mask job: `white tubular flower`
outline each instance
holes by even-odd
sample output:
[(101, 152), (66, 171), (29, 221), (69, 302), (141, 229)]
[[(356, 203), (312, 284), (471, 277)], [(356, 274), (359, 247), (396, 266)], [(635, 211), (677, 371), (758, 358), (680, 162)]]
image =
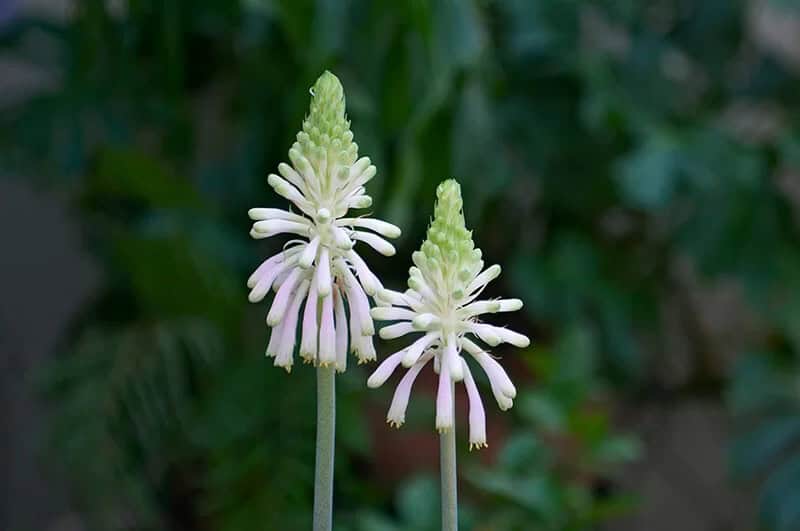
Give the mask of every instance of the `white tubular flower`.
[(340, 372), (346, 370), (348, 346), (361, 363), (376, 359), (372, 340), (375, 330), (369, 311), (369, 295), (375, 295), (383, 287), (354, 248), (359, 241), (387, 256), (394, 253), (394, 247), (383, 238), (398, 238), (401, 229), (384, 221), (363, 217), (346, 217), (350, 208), (368, 208), (373, 200), (365, 193), (365, 185), (377, 172), (367, 157), (358, 158), (358, 149), (345, 114), (345, 100), (341, 84), (334, 74), (325, 71), (313, 86), (309, 113), (289, 153), (291, 165), (282, 163), (277, 167), (280, 175), (270, 174), (267, 181), (275, 192), (290, 201), (294, 209), (254, 208), (247, 213), (254, 222), (250, 234), (256, 240), (286, 233), (294, 237), (283, 251), (264, 261), (248, 279), (250, 302), (260, 302), (272, 288), (277, 292), (267, 316), (267, 323), (272, 329), (266, 354), (275, 358), (275, 365), (291, 370), (299, 328), (300, 356), (305, 362), (326, 366), (333, 363)]
[(500, 267), (495, 265), (483, 270), (482, 252), (474, 247), (471, 232), (465, 228), (459, 184), (453, 179), (439, 184), (433, 220), (420, 250), (412, 254), (414, 266), (410, 268), (409, 289), (403, 293), (382, 289), (377, 296), (380, 305), (370, 311), (375, 320), (396, 322), (381, 329), (379, 335), (385, 339), (401, 337), (407, 334), (423, 334), (411, 340), (409, 346), (385, 359), (368, 379), (368, 386), (374, 388), (381, 386), (401, 364), (409, 369), (398, 385), (386, 420), (397, 427), (403, 423), (412, 385), (419, 372), (430, 360), (434, 360), (434, 370), (440, 374), (436, 403), (436, 427), (440, 432), (454, 428), (452, 382), (464, 381), (469, 402), (469, 432), (470, 448), (487, 446), (484, 408), (470, 369), (462, 354), (465, 350), (485, 372), (498, 405), (503, 411), (512, 407), (516, 389), (503, 368), (485, 349), (468, 337), (472, 336), (491, 346), (506, 342), (518, 347), (526, 347), (531, 343), (527, 337), (507, 329), (479, 322), (479, 315), (519, 310), (522, 306), (520, 299), (477, 300), (485, 286), (500, 274)]

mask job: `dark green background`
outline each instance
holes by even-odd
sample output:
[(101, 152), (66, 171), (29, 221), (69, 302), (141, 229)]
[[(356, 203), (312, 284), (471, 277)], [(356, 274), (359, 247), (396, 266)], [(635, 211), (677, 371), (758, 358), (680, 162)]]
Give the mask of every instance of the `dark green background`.
[[(53, 362), (39, 368), (33, 381), (51, 412), (40, 458), (69, 484), (69, 502), (88, 529), (251, 531), (309, 529), (313, 471), (314, 371), (301, 365), (289, 376), (264, 359), (266, 305), (247, 305), (245, 278), (281, 241), (253, 242), (248, 237), (247, 208), (284, 205), (266, 184), (266, 175), (284, 160), (309, 103), (308, 88), (324, 68), (334, 71), (344, 84), (354, 138), (379, 169), (369, 188), (376, 216), (403, 227), (396, 258), (365, 254), (387, 286), (400, 287), (430, 217), (437, 182), (453, 176), (462, 183), (467, 221), (488, 262), (501, 264), (505, 272), (488, 293), (523, 298), (524, 311), (497, 319), (532, 337), (532, 348), (500, 350), (521, 391), (512, 411), (501, 414), (486, 391), (490, 450), (460, 456), (462, 528), (476, 531), (642, 529), (672, 529), (722, 513), (714, 529), (788, 531), (800, 529), (800, 208), (800, 7), (787, 0), (522, 1), (140, 0), (106, 3), (86, 0), (65, 19), (12, 10), (0, 34), (0, 51), (43, 68), (54, 80), (0, 110), (0, 168), (60, 198), (80, 225), (83, 240), (101, 271), (96, 292), (74, 318)], [(352, 367), (339, 381), (336, 529), (342, 531), (438, 530), (435, 435), (430, 381), (416, 390), (404, 430), (395, 433), (382, 423), (391, 390), (366, 390), (367, 369)], [(675, 469), (695, 466), (697, 447), (657, 419), (683, 411), (686, 403), (712, 408), (725, 424), (708, 457), (727, 466), (721, 478), (733, 487), (721, 511), (698, 499), (691, 511), (650, 522), (647, 515), (665, 501), (644, 483), (648, 471), (663, 465), (656, 442), (673, 441)], [(689, 474), (687, 483), (672, 486), (692, 497), (706, 488)], [(658, 412), (649, 429), (636, 419)]]

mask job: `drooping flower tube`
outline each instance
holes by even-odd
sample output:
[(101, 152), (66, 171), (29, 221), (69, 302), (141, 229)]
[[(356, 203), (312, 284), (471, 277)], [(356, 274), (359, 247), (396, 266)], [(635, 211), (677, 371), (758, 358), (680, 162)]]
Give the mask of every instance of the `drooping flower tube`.
[(397, 238), (401, 230), (392, 224), (365, 216), (347, 217), (349, 209), (366, 209), (373, 203), (364, 186), (377, 174), (368, 157), (358, 158), (358, 149), (345, 114), (345, 99), (342, 86), (336, 76), (326, 70), (311, 89), (310, 110), (289, 152), (290, 164), (280, 163), (277, 174), (268, 175), (268, 184), (281, 196), (290, 201), (290, 209), (254, 208), (249, 210), (249, 217), (254, 221), (250, 234), (256, 240), (287, 233), (296, 237), (285, 245), (282, 251), (263, 262), (247, 280), (250, 302), (260, 302), (272, 288), (276, 292), (266, 320), (272, 329), (266, 355), (274, 358), (274, 364), (290, 371), (299, 330), (299, 355), (307, 362), (323, 366), (334, 364), (339, 372), (346, 370), (348, 345), (360, 363), (375, 359), (372, 337), (375, 333), (367, 295), (374, 296), (383, 286), (355, 250), (356, 242), (362, 242), (385, 256), (394, 255), (395, 249), (385, 238)]
[(478, 300), (485, 286), (500, 274), (500, 266), (496, 265), (483, 269), (482, 252), (474, 246), (471, 232), (465, 227), (459, 183), (451, 179), (439, 184), (433, 220), (420, 250), (413, 253), (407, 291), (400, 293), (383, 288), (376, 297), (379, 305), (370, 311), (375, 320), (397, 322), (380, 329), (381, 338), (391, 339), (415, 333), (420, 334), (410, 345), (386, 358), (368, 379), (368, 387), (380, 387), (402, 363), (408, 370), (397, 386), (386, 420), (395, 427), (403, 424), (412, 386), (421, 369), (432, 360), (439, 379), (436, 403), (436, 428), (441, 432), (453, 428), (453, 382), (464, 381), (469, 403), (469, 434), (470, 448), (487, 446), (484, 407), (469, 365), (461, 354), (466, 351), (487, 375), (493, 395), (502, 411), (512, 407), (516, 389), (503, 368), (481, 343), (493, 346), (505, 343), (524, 348), (530, 344), (528, 337), (511, 330), (481, 322), (480, 315), (514, 311), (523, 307), (520, 299)]

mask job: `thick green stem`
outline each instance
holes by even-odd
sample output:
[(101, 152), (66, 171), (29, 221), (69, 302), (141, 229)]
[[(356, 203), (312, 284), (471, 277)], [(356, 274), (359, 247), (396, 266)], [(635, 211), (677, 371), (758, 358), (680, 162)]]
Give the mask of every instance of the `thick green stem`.
[(455, 417), (454, 420), (454, 427), (440, 434), (440, 455), (441, 489), (442, 527), (442, 531), (457, 531), (458, 527), (457, 482), (456, 442), (455, 427)]
[(332, 525), (335, 430), (335, 367), (317, 367), (317, 423), (314, 500), (313, 525), (313, 531), (332, 531)]

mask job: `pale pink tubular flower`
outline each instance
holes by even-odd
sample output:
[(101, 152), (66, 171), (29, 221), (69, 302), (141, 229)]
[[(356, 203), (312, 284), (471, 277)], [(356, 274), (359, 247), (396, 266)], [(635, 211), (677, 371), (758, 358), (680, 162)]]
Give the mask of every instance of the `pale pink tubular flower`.
[(249, 234), (257, 240), (280, 234), (296, 236), (279, 253), (263, 262), (248, 279), (250, 302), (260, 302), (272, 288), (276, 292), (266, 322), (272, 329), (266, 355), (275, 358), (274, 365), (291, 370), (296, 344), (303, 361), (321, 366), (334, 365), (339, 372), (346, 370), (348, 345), (360, 363), (376, 359), (372, 338), (375, 332), (368, 296), (375, 296), (383, 286), (354, 248), (359, 241), (387, 256), (394, 255), (394, 247), (384, 238), (397, 238), (401, 230), (390, 223), (366, 217), (346, 217), (349, 210), (368, 208), (372, 201), (365, 191), (365, 184), (374, 177), (376, 170), (367, 157), (358, 158), (358, 150), (345, 115), (345, 101), (341, 83), (332, 73), (326, 71), (314, 84), (309, 114), (289, 153), (292, 164), (279, 164), (279, 175), (271, 174), (267, 181), (275, 191), (290, 202), (291, 209), (253, 208), (248, 213), (254, 223)]
[(412, 386), (421, 369), (432, 360), (439, 379), (436, 401), (436, 428), (441, 432), (454, 427), (453, 383), (464, 380), (469, 403), (469, 434), (470, 448), (487, 446), (485, 411), (472, 373), (462, 353), (466, 351), (487, 375), (493, 395), (502, 411), (512, 407), (516, 389), (501, 365), (471, 336), (492, 347), (505, 342), (524, 349), (530, 342), (526, 336), (504, 328), (483, 323), (478, 319), (482, 314), (515, 311), (523, 307), (520, 299), (477, 300), (485, 286), (500, 274), (500, 266), (494, 265), (484, 270), (481, 251), (474, 247), (471, 232), (465, 228), (459, 184), (452, 179), (439, 184), (433, 221), (421, 249), (411, 255), (415, 266), (410, 268), (409, 289), (402, 293), (385, 289), (379, 291), (377, 300), (380, 305), (370, 311), (375, 320), (396, 322), (381, 329), (380, 336), (387, 340), (415, 333), (421, 334), (402, 350), (387, 357), (368, 379), (368, 387), (381, 387), (400, 364), (409, 369), (397, 386), (386, 420), (395, 427), (403, 424)]

